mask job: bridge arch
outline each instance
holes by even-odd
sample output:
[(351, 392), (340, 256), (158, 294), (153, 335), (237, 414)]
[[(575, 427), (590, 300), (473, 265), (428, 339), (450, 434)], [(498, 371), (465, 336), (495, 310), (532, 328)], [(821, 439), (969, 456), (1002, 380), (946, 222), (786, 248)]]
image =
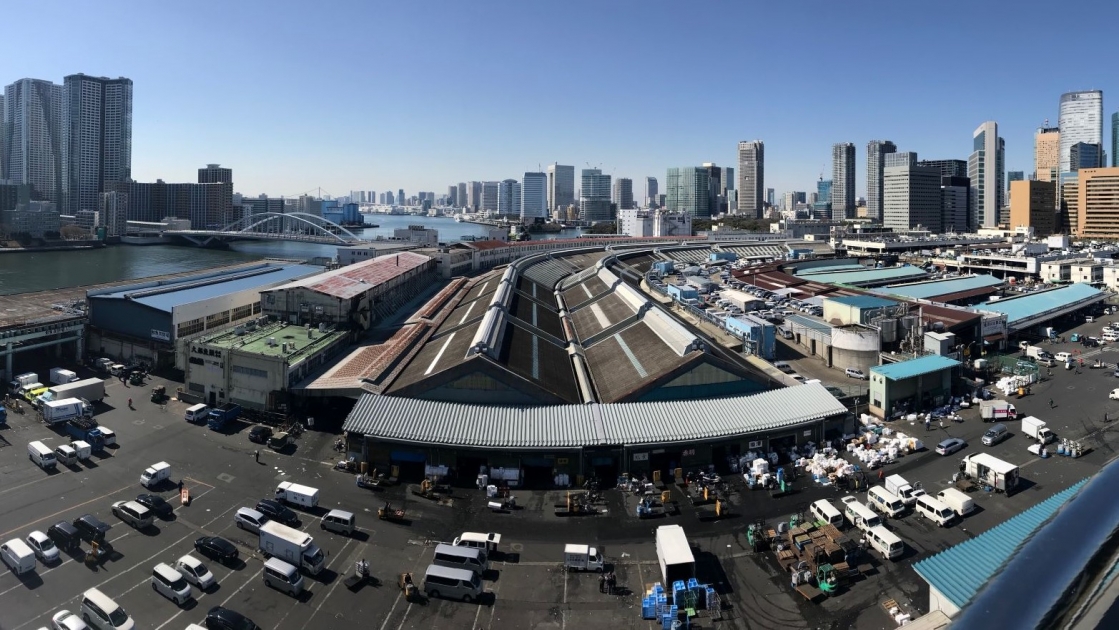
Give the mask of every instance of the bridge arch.
[[(256, 231), (255, 228), (272, 223), (281, 228), (285, 220), (293, 220), (300, 224), (312, 227), (317, 232), (324, 236), (331, 237), (344, 244), (359, 242), (363, 240), (348, 229), (329, 220), (319, 216), (301, 212), (285, 213), (266, 212), (251, 215), (234, 222), (222, 228), (221, 232), (228, 234), (250, 233)], [(348, 239), (336, 232), (341, 231)]]

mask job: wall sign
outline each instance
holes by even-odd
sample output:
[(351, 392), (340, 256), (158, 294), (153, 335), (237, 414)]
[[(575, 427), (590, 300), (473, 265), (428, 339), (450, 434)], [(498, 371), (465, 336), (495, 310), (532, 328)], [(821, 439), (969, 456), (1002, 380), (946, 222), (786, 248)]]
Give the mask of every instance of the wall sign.
[(164, 341), (170, 341), (171, 337), (170, 332), (155, 329), (151, 329), (151, 338), (154, 339)]
[(633, 461), (648, 461), (649, 457), (649, 453), (633, 453)]

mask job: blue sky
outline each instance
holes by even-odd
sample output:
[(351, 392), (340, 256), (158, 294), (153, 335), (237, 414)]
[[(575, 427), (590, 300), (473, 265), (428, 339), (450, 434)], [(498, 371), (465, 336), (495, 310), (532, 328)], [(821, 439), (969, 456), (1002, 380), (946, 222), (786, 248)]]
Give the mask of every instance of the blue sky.
[(1059, 94), (1069, 90), (1104, 89), (1105, 138), (1109, 138), (1114, 60), (1107, 53), (1116, 35), (1108, 4), (1017, 2), (681, 2), (653, 1), (477, 2), (309, 2), (240, 0), (214, 3), (6, 0), (0, 83), (28, 77), (60, 81), (69, 73), (130, 77), (134, 82), (133, 175), (136, 180), (192, 181), (198, 167), (213, 161), (233, 168), (238, 192), (295, 195), (318, 188), (338, 196), (354, 189), (446, 190), (448, 182), (512, 178), (552, 162), (599, 166), (618, 177), (632, 177), (639, 197), (647, 174), (664, 181), (666, 167), (712, 162), (734, 167), (738, 140), (762, 139), (766, 145), (766, 185), (777, 190), (813, 190), (820, 171), (830, 178), (830, 146), (843, 140), (857, 144), (858, 194), (865, 194), (865, 147), (869, 139), (886, 138), (926, 159), (967, 158), (973, 130), (986, 119), (999, 121), (1010, 170), (1032, 171), (1032, 135), (1047, 117), (1055, 126)]

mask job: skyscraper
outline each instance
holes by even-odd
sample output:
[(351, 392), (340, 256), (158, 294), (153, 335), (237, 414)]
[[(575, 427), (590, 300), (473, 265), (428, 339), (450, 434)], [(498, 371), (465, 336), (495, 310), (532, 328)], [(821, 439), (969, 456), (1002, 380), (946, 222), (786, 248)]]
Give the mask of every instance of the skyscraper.
[(1024, 171), (1007, 171), (1005, 181), (1005, 187), (1004, 198), (1006, 207), (1010, 207), (1010, 195), (1011, 183), (1015, 181), (1021, 181), (1025, 180), (1025, 175)]
[(397, 204), (400, 205), (407, 205), (407, 200), (404, 193), (404, 189), (399, 189), (396, 196)]
[[(601, 169), (582, 169), (581, 174), (580, 209), (580, 218), (591, 223), (613, 221), (610, 198), (611, 188), (611, 176), (602, 174)], [(559, 196), (557, 187), (557, 201)]]
[(832, 219), (842, 219), (855, 218), (855, 147), (853, 143), (835, 143), (833, 147), (832, 156), (833, 164), (831, 196), (832, 211)]
[(519, 216), (521, 208), (521, 184), (513, 179), (507, 179), (498, 183), (497, 200), (497, 214), (504, 216), (515, 215)]
[(554, 213), (557, 208), (566, 208), (575, 203), (574, 166), (554, 163), (547, 168), (547, 201), (549, 211)]
[(973, 150), (968, 159), (968, 173), (972, 189), (972, 209), (975, 214), (969, 220), (969, 230), (978, 227), (994, 227), (998, 225), (1000, 211), (1004, 205), (1004, 140), (998, 136), (998, 124), (992, 120), (981, 124), (973, 133)]
[(867, 166), (867, 217), (872, 219), (881, 220), (883, 216), (883, 204), (882, 200), (883, 190), (883, 170), (885, 166), (885, 155), (895, 153), (897, 148), (893, 142), (886, 140), (871, 140), (867, 146), (868, 157)]
[(656, 208), (658, 204), (659, 191), (658, 184), (658, 180), (654, 177), (646, 177), (646, 207), (651, 208)]
[(706, 167), (680, 167), (667, 169), (666, 186), (666, 210), (671, 213), (675, 212), (686, 213), (695, 218), (705, 218), (711, 216), (710, 200), (710, 186), (709, 182), (710, 170)]
[(1081, 142), (1075, 144), (1070, 147), (1070, 155), (1069, 172), (1076, 172), (1082, 169), (1089, 168), (1099, 168), (1106, 165), (1101, 163), (1102, 151), (1099, 145)]
[(1111, 147), (1111, 166), (1115, 167), (1119, 165), (1119, 112), (1117, 112), (1112, 114), (1111, 121), (1112, 126)]
[(496, 213), (498, 210), (499, 182), (493, 181), (481, 182), (481, 200), (480, 211), (488, 213)]
[(465, 208), (467, 205), (467, 185), (464, 181), (457, 184), (457, 203), (455, 207), (460, 208)]
[(917, 165), (914, 159), (910, 164), (887, 166), (883, 172), (883, 226), (902, 231), (919, 226), (924, 227), (936, 233), (943, 230), (942, 220), (941, 175), (937, 168)]
[(1102, 148), (1103, 144), (1103, 96), (1100, 90), (1064, 93), (1060, 98), (1058, 127), (1060, 131), (1060, 173), (1070, 172), (1070, 152), (1073, 145), (1081, 142), (1094, 144)]
[(833, 180), (825, 180), (821, 177), (817, 184), (816, 201), (812, 203), (812, 216), (814, 219), (827, 220), (833, 218), (833, 207), (832, 202), (834, 186), (833, 185)]
[(523, 222), (531, 222), (536, 219), (546, 219), (548, 215), (547, 204), (547, 175), (542, 172), (526, 172), (523, 176), (521, 186), (521, 200), (520, 217)]
[(198, 168), (198, 183), (202, 184), (211, 183), (221, 184), (213, 204), (209, 206), (211, 223), (216, 225), (225, 226), (241, 218), (233, 216), (232, 200), (233, 192), (233, 183), (232, 168), (223, 168), (218, 164), (208, 164), (205, 168)]
[(921, 160), (916, 163), (920, 166), (926, 166), (936, 168), (940, 171), (942, 177), (967, 177), (968, 165), (966, 160), (946, 159), (948, 160)]
[(619, 177), (614, 181), (613, 202), (616, 206), (617, 210), (630, 209), (634, 208), (632, 179)]
[(767, 188), (766, 191), (765, 201), (768, 207), (772, 207), (776, 205), (775, 193), (775, 189), (771, 188)]
[(0, 119), (0, 180), (9, 180), (13, 185), (30, 184), (34, 189), (32, 193), (34, 199), (60, 203), (62, 199), (63, 131), (63, 86), (37, 79), (21, 79), (5, 88), (3, 101), (7, 105), (0, 108), (3, 115)]
[(945, 176), (942, 172), (941, 179), (942, 224), (945, 231), (959, 232), (966, 231), (971, 211), (971, 201), (970, 180), (965, 176)]
[(108, 189), (106, 185), (113, 182), (122, 182), (131, 178), (131, 154), (133, 82), (123, 77), (113, 79), (76, 74), (64, 77), (63, 140), (62, 196), (64, 213), (74, 215), (77, 211), (99, 208), (99, 194)]
[(1058, 128), (1040, 127), (1035, 134), (1035, 160), (1034, 179), (1041, 181), (1057, 181), (1057, 175), (1060, 162), (1060, 134)]
[(448, 189), (446, 199), (446, 205), (450, 207), (458, 207), (458, 187), (456, 184), (448, 185)]
[(743, 141), (738, 144), (738, 214), (759, 218), (763, 218), (764, 210), (764, 143), (760, 140), (753, 141)]

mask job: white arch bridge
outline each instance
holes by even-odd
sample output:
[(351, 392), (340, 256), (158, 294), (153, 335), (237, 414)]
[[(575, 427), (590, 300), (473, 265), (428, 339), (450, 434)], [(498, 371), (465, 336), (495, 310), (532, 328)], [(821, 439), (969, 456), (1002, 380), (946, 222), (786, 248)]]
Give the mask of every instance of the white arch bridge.
[(251, 215), (228, 225), (218, 230), (164, 230), (163, 235), (180, 237), (196, 245), (205, 246), (216, 241), (241, 240), (277, 240), (339, 245), (357, 244), (367, 241), (345, 228), (319, 216), (301, 212), (287, 213), (266, 212)]

